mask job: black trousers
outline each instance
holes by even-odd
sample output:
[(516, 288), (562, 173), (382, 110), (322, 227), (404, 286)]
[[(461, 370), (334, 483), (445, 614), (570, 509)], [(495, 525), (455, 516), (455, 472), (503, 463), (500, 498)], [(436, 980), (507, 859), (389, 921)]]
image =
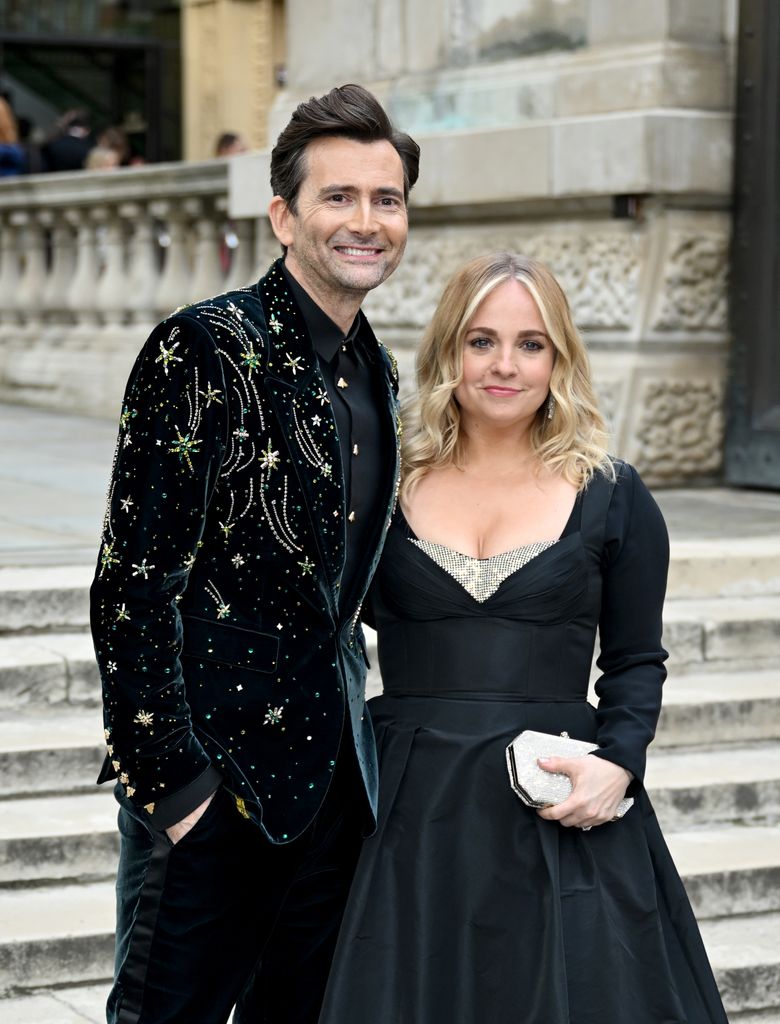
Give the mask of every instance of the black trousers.
[(356, 767), (340, 756), (330, 791), (315, 820), (296, 841), (276, 847), (237, 811), (232, 795), (220, 789), (195, 827), (174, 846), (163, 832), (154, 831), (118, 789), (121, 844), (117, 889), (117, 935), (115, 977), (107, 1008), (107, 1024), (225, 1024), (236, 1002), (236, 1024), (316, 1024), (346, 898), (360, 848), (364, 801), (355, 781)]

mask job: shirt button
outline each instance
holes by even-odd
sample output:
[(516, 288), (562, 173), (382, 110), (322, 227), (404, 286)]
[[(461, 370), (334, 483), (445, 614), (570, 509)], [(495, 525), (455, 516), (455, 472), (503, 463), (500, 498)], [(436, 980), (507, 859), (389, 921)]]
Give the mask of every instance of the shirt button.
[(351, 511), (349, 514), (348, 519), (351, 523), (355, 521), (356, 517), (355, 511)]
[(359, 454), (359, 448), (358, 444), (354, 444), (353, 447), (352, 452), (353, 456), (358, 456)]

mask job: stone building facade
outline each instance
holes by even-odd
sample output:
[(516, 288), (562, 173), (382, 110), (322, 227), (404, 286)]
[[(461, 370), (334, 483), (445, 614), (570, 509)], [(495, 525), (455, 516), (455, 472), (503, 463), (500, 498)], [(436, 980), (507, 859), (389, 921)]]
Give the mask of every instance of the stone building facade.
[[(378, 94), (400, 126), (412, 133), (422, 146), (421, 177), (412, 195), (410, 244), (396, 275), (365, 302), (378, 334), (395, 349), (408, 387), (412, 379), (415, 348), (448, 275), (462, 260), (502, 247), (543, 258), (565, 285), (591, 353), (598, 393), (612, 429), (614, 452), (634, 462), (651, 484), (665, 485), (722, 480), (724, 398), (729, 370), (728, 280), (734, 125), (734, 77), (737, 0), (426, 0), (286, 0), (284, 39), (278, 22), (280, 0), (184, 0), (183, 11), (188, 150), (205, 158), (217, 126), (244, 131), (258, 150), (226, 161), (148, 167), (114, 176), (0, 184), (0, 395), (115, 415), (125, 374), (151, 322), (168, 308), (255, 278), (279, 251), (267, 225), (269, 144), (301, 99), (348, 81), (360, 81)], [(270, 78), (283, 39), (287, 85), (279, 90)], [(228, 267), (220, 255), (220, 237), (235, 247)]]

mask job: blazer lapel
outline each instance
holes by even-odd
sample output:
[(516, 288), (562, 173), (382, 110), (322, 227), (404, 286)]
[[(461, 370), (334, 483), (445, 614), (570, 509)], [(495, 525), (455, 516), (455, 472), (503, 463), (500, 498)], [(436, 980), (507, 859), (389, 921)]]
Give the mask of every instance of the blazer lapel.
[(260, 293), (267, 320), (269, 344), (266, 384), (312, 524), (322, 566), (335, 602), (345, 559), (345, 502), (343, 472), (335, 417), (312, 343), (303, 318), (291, 294), (278, 261), (260, 283)]

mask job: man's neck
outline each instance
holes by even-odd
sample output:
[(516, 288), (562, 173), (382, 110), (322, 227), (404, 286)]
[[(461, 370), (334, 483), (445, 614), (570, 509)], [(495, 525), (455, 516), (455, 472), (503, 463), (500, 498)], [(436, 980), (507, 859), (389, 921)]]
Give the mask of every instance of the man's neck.
[(305, 273), (298, 262), (288, 253), (285, 258), (285, 269), (323, 311), (346, 335), (349, 331), (357, 315), (365, 293), (337, 292), (323, 287), (322, 283), (316, 280), (311, 280)]

